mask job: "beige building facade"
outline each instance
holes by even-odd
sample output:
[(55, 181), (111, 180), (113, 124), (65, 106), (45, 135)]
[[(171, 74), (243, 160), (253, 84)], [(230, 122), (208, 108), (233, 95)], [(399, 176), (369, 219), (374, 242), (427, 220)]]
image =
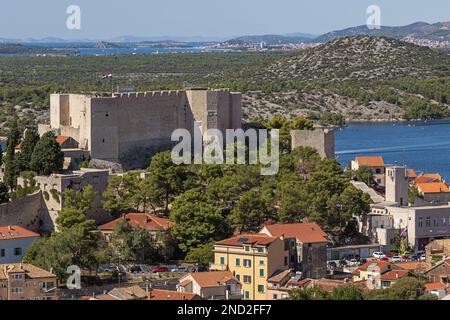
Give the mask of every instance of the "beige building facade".
[(286, 249), (286, 244), (284, 239), (260, 234), (250, 234), (248, 235), (240, 235), (217, 242), (214, 247), (214, 263), (211, 267), (212, 270), (228, 270), (232, 272), (238, 281), (242, 282), (243, 295), (245, 300), (266, 300), (267, 296), (268, 284), (267, 280), (274, 274), (279, 271), (289, 269), (289, 253)]
[(16, 263), (14, 264), (4, 264), (0, 265), (0, 300), (57, 300), (57, 279), (56, 275), (29, 264)]
[(186, 129), (193, 133), (195, 122), (198, 122), (203, 133), (209, 129), (218, 129), (223, 132), (227, 129), (236, 129), (241, 127), (241, 94), (222, 90), (191, 89), (182, 91), (171, 91), (128, 93), (118, 93), (108, 97), (76, 94), (52, 94), (50, 98), (50, 125), (41, 125), (39, 129), (40, 133), (51, 130), (55, 131), (60, 135), (72, 137), (77, 141), (80, 148), (89, 151), (91, 158), (123, 164), (125, 169), (147, 166), (149, 157), (155, 153), (169, 148), (175, 144), (171, 140), (172, 132), (177, 129)]

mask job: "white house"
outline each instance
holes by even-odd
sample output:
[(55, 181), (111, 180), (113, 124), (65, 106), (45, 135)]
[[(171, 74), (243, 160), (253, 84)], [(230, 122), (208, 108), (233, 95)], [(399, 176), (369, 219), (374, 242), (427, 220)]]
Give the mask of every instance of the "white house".
[(16, 263), (22, 260), (28, 247), (35, 241), (39, 238), (39, 234), (19, 226), (0, 226), (0, 264)]

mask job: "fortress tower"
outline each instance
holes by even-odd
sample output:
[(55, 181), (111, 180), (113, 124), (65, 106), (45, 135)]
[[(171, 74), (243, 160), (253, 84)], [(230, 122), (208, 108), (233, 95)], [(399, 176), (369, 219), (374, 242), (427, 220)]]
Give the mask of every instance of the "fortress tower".
[(55, 131), (59, 134), (72, 137), (77, 141), (81, 149), (88, 150), (92, 159), (97, 159), (120, 163), (127, 169), (140, 168), (148, 166), (149, 157), (159, 151), (170, 149), (175, 144), (171, 140), (171, 134), (176, 129), (186, 129), (193, 133), (194, 122), (200, 122), (202, 131), (209, 129), (220, 129), (223, 133), (227, 129), (237, 129), (241, 127), (241, 94), (222, 90), (191, 89), (182, 91), (141, 92), (137, 93), (117, 93), (109, 97), (102, 97), (90, 95), (68, 94), (52, 94), (50, 98), (50, 126), (40, 126), (40, 133), (51, 130)]

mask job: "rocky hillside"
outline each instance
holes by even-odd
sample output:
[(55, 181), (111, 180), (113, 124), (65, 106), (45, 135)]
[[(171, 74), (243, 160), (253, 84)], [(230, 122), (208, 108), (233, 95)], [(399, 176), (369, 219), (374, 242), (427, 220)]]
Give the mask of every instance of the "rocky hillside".
[(317, 47), (305, 50), (291, 56), (275, 62), (259, 72), (258, 76), (266, 80), (279, 80), (283, 81), (294, 80), (325, 80), (329, 81), (364, 80), (385, 80), (409, 77), (425, 77), (438, 74), (444, 74), (450, 70), (448, 58), (428, 48), (414, 45), (390, 38), (361, 36), (337, 39)]
[(365, 25), (334, 31), (324, 34), (313, 40), (319, 42), (327, 42), (339, 38), (359, 35), (382, 36), (390, 37), (400, 39), (406, 37), (411, 37), (419, 39), (424, 39), (438, 41), (450, 41), (450, 22), (442, 22), (431, 24), (423, 22), (418, 22), (404, 26), (383, 26), (379, 29), (370, 29)]
[(391, 38), (363, 36), (356, 36), (347, 38), (337, 39), (317, 47), (301, 51), (274, 61), (252, 71), (248, 71), (247, 79), (255, 88), (260, 84), (260, 91), (246, 95), (244, 102), (244, 115), (246, 119), (259, 118), (267, 118), (276, 113), (291, 117), (301, 114), (312, 114), (319, 116), (325, 112), (340, 113), (348, 120), (377, 121), (387, 120), (394, 121), (398, 120), (435, 119), (449, 117), (450, 85), (450, 56), (444, 53)]

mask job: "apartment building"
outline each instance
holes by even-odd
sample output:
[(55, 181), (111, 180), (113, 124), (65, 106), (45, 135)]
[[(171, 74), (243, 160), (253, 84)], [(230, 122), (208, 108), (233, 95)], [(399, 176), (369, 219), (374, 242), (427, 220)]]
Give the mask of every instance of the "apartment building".
[(20, 262), (23, 258), (28, 247), (35, 241), (39, 238), (39, 234), (36, 233), (22, 227), (14, 225), (15, 226), (0, 226), (0, 264), (13, 263)]
[(295, 223), (293, 224), (282, 224), (266, 225), (261, 229), (260, 234), (265, 234), (274, 237), (284, 237), (289, 247), (289, 264), (290, 268), (301, 272), (305, 277), (312, 278), (321, 278), (326, 276), (327, 266), (326, 268), (327, 254), (327, 234), (322, 230), (318, 224), (314, 223)]
[(30, 264), (14, 263), (16, 264), (0, 264), (0, 300), (57, 300), (57, 277), (53, 274)]
[(289, 269), (289, 253), (284, 237), (274, 237), (263, 234), (243, 234), (226, 239), (215, 243), (214, 250), (214, 263), (211, 267), (212, 270), (227, 270), (231, 271), (238, 281), (242, 283), (244, 299), (249, 300), (263, 300), (267, 299), (268, 280), (272, 275), (281, 270)]

